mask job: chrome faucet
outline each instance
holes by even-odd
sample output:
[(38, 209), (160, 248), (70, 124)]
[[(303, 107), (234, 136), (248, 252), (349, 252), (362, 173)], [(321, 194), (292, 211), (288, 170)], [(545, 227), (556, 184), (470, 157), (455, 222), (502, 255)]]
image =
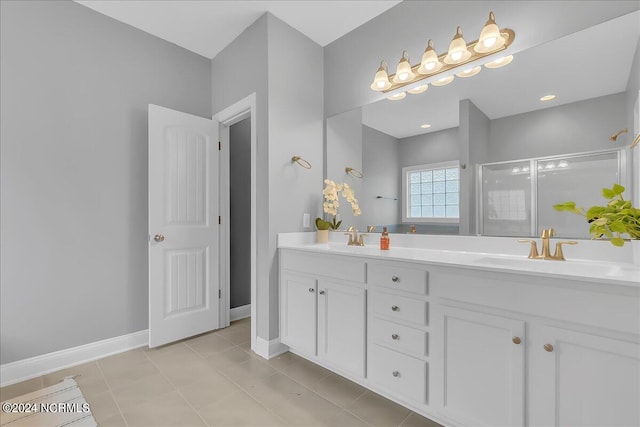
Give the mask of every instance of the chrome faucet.
[(555, 232), (553, 228), (543, 229), (540, 237), (542, 242), (542, 254), (538, 253), (537, 243), (535, 240), (525, 239), (518, 240), (521, 243), (530, 243), (531, 245), (530, 251), (528, 257), (530, 259), (556, 260), (560, 260), (564, 261), (565, 259), (562, 249), (562, 245), (566, 244), (573, 245), (579, 244), (575, 241), (561, 241), (556, 243), (555, 251), (552, 256), (550, 252), (550, 238), (555, 236)]
[(353, 227), (349, 227), (349, 229), (344, 234), (349, 236), (348, 245), (349, 246), (365, 246), (364, 242), (363, 237), (369, 235), (366, 233), (362, 233), (358, 236), (358, 230)]

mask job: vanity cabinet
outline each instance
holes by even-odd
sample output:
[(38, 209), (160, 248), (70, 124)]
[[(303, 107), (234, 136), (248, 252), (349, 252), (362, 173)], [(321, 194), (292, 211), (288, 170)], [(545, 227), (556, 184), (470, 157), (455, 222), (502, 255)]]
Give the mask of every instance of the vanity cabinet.
[(535, 336), (529, 351), (531, 370), (530, 387), (532, 412), (530, 416), (530, 425), (560, 426), (579, 425), (597, 425), (636, 426), (640, 425), (640, 351), (637, 343), (607, 337), (593, 333), (585, 333), (557, 327), (541, 326), (532, 331)]
[(310, 355), (316, 355), (317, 351), (317, 280), (313, 277), (288, 272), (284, 272), (281, 277), (280, 296), (280, 332), (281, 342), (303, 353)]
[(445, 265), (439, 262), (390, 260), (380, 255), (361, 253), (348, 255), (281, 249), (280, 293), (281, 339), (291, 350), (446, 426), (588, 426), (592, 425), (639, 426), (640, 420), (640, 287), (633, 283), (609, 284), (591, 280), (506, 271), (467, 265)]
[(433, 362), (434, 375), (432, 388), (438, 389), (435, 410), (456, 425), (493, 426), (498, 425), (521, 426), (567, 426), (606, 425), (617, 426), (640, 425), (640, 390), (639, 301), (637, 289), (609, 287), (583, 282), (550, 278), (540, 279), (505, 273), (444, 268), (433, 270), (433, 293), (438, 295), (434, 307), (434, 343), (438, 353)]
[[(281, 251), (280, 307), (280, 326), (281, 342), (303, 355), (320, 361), (341, 372), (361, 378), (365, 378), (366, 328), (366, 290), (364, 286), (365, 262), (345, 263), (344, 258), (320, 257), (308, 254), (291, 253)], [(355, 281), (346, 281), (341, 277), (349, 277)]]
[(442, 356), (440, 388), (442, 393), (442, 412), (448, 417), (462, 422), (467, 425), (478, 425), (495, 426), (499, 425), (522, 426), (525, 421), (525, 359), (526, 331), (525, 322), (521, 320), (442, 305), (440, 309), (442, 334), (440, 351)]

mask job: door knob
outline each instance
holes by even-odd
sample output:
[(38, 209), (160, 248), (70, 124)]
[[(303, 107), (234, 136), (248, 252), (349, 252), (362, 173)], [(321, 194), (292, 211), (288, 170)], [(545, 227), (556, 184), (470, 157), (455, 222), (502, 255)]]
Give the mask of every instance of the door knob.
[(395, 276), (393, 276), (392, 279), (393, 282), (396, 283), (399, 281), (399, 277)]
[(165, 239), (164, 235), (160, 234), (156, 234), (154, 237), (154, 240), (159, 243), (164, 241)]
[(399, 307), (394, 305), (394, 306), (391, 307), (392, 311), (396, 312), (399, 311)]
[(391, 336), (393, 340), (397, 340), (399, 339), (399, 335), (397, 334), (392, 334)]
[(550, 352), (552, 352), (554, 348), (553, 347), (551, 344), (545, 344), (543, 347), (545, 351)]
[(311, 293), (315, 292), (315, 289), (314, 288), (310, 288), (307, 290)]
[(392, 374), (395, 377), (399, 377), (400, 375), (399, 371), (393, 371)]
[(515, 344), (519, 344), (521, 343), (521, 339), (519, 337), (515, 336), (512, 338), (512, 342)]
[(323, 290), (319, 291), (320, 296), (321, 295), (324, 295), (326, 293), (324, 292), (326, 291)]

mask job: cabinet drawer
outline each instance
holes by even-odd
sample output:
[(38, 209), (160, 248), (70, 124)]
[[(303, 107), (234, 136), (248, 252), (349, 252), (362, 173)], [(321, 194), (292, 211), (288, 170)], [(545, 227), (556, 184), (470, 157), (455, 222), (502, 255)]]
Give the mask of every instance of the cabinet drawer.
[(359, 283), (365, 283), (366, 265), (365, 261), (350, 260), (339, 256), (323, 255), (281, 250), (281, 268), (287, 270), (301, 272), (307, 274), (334, 278)]
[(426, 403), (427, 397), (427, 362), (375, 345), (372, 345), (369, 360), (368, 373), (371, 380), (382, 388), (407, 399), (421, 403)]
[(385, 265), (369, 264), (368, 271), (369, 283), (376, 285), (424, 295), (427, 295), (428, 272), (424, 270), (410, 268), (400, 265)]
[(427, 301), (414, 299), (396, 295), (379, 292), (372, 292), (373, 298), (372, 310), (374, 314), (378, 314), (395, 320), (411, 322), (420, 325), (427, 325)]
[(377, 343), (396, 350), (405, 351), (413, 353), (420, 356), (426, 356), (428, 347), (427, 336), (427, 332), (416, 329), (403, 325), (376, 318), (372, 318), (369, 333), (372, 340)]

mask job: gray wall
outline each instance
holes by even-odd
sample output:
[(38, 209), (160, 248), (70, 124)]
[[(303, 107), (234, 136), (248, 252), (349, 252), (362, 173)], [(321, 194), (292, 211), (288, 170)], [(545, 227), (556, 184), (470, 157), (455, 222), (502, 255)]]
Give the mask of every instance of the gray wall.
[(488, 162), (488, 151), (491, 123), (487, 116), (469, 100), (460, 100), (460, 115), (459, 136), (461, 169), (460, 174), (460, 234), (476, 234), (476, 176), (475, 165)]
[[(345, 168), (350, 167), (364, 173), (363, 168), (363, 138), (362, 109), (358, 108), (351, 111), (326, 119), (326, 172), (325, 177), (339, 183), (346, 183), (352, 187), (356, 198), (360, 200), (362, 198), (363, 180), (345, 173)], [(340, 217), (343, 222), (341, 228), (346, 229), (353, 226), (360, 230), (365, 230), (365, 223), (361, 216), (354, 217), (351, 206), (343, 197), (339, 196), (340, 205), (339, 210)]]
[(247, 167), (251, 154), (251, 119), (247, 118), (230, 126), (230, 236), (230, 308), (240, 307), (251, 303), (250, 270), (247, 266), (247, 260), (250, 254), (251, 244), (251, 182)]
[[(362, 188), (360, 193), (356, 195), (359, 199), (362, 212), (359, 229), (366, 230), (366, 225), (397, 224), (401, 222), (401, 180), (400, 151), (399, 140), (391, 136), (366, 126), (362, 126), (363, 144), (362, 158), (363, 170)], [(383, 196), (383, 199), (378, 199), (377, 196)], [(371, 244), (378, 243), (371, 240)]]
[(459, 160), (460, 156), (459, 134), (458, 127), (434, 132), (428, 133), (400, 139), (399, 150), (399, 156), (400, 168), (425, 164)]
[[(640, 5), (637, 0), (623, 1), (607, 0), (580, 2), (570, 0), (544, 1), (478, 1), (468, 0), (455, 2), (439, 1), (404, 1), (325, 47), (325, 117), (331, 116), (382, 99), (387, 96), (373, 91), (368, 87), (382, 59), (386, 60), (392, 73), (403, 50), (408, 50), (413, 64), (418, 62), (428, 39), (433, 38), (437, 52), (445, 52), (458, 24), (463, 29), (468, 40), (474, 40), (487, 17), (489, 11), (494, 11), (498, 24), (514, 29), (517, 35), (509, 49), (509, 53), (515, 53), (639, 9)], [(544, 22), (544, 32), (538, 27)]]
[[(272, 15), (266, 13), (212, 60), (213, 86), (212, 90), (213, 110), (217, 112), (256, 92), (257, 106), (256, 118), (257, 126), (257, 251), (257, 333), (260, 338), (269, 340), (278, 337), (278, 261), (276, 253), (277, 233), (303, 231), (302, 222), (303, 213), (311, 213), (312, 217), (320, 215), (323, 165), (323, 56), (321, 47)], [(308, 170), (290, 162), (293, 155), (300, 155), (314, 166)]]
[(211, 117), (211, 61), (72, 2), (1, 2), (0, 6), (1, 98), (1, 241), (0, 334), (2, 338), (1, 364), (138, 331), (148, 328), (147, 199), (147, 105), (151, 103), (205, 117)]
[(610, 141), (609, 136), (619, 130), (627, 127), (627, 93), (620, 93), (498, 119), (491, 121), (488, 159), (495, 161), (511, 160), (621, 147), (629, 143), (628, 138), (619, 138), (616, 143)]

